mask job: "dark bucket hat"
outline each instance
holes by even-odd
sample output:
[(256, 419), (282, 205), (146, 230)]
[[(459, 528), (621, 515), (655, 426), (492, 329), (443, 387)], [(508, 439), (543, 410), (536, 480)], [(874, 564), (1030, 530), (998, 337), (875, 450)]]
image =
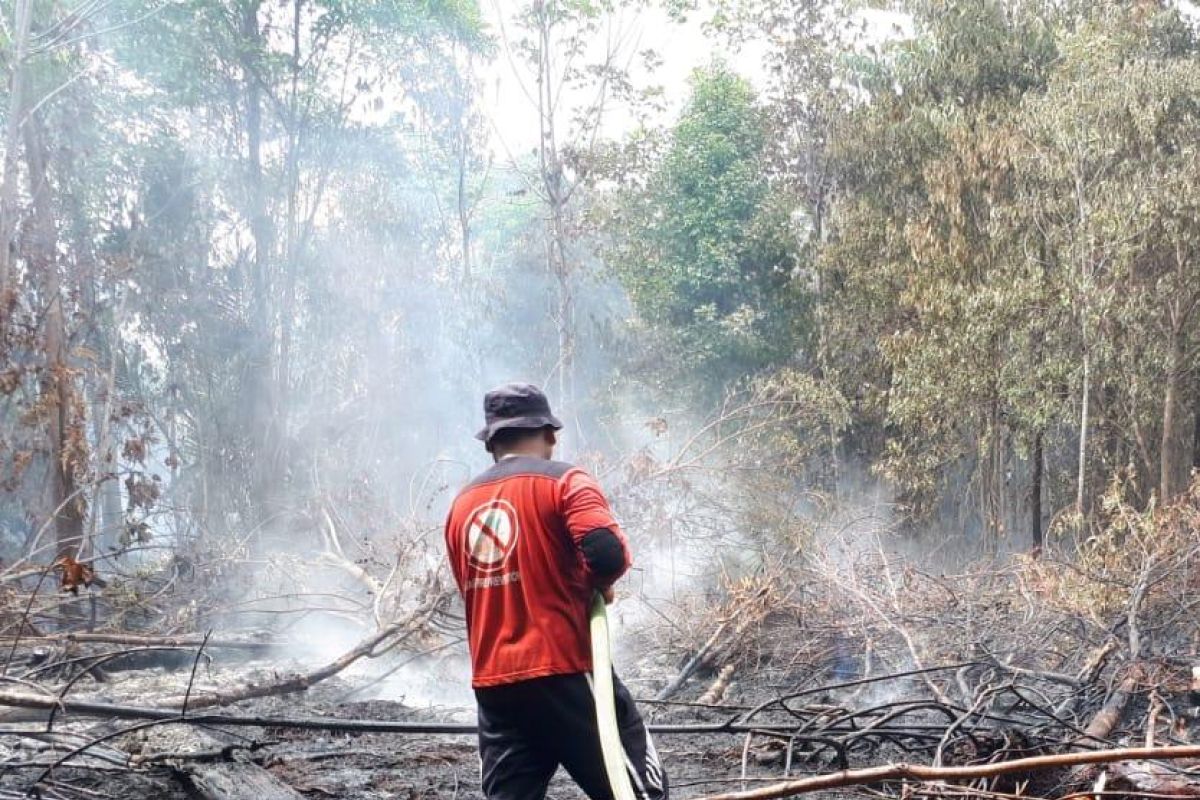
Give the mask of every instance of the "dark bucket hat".
[(535, 429), (549, 426), (557, 430), (564, 426), (552, 413), (547, 396), (536, 386), (526, 383), (507, 383), (488, 392), (484, 398), (485, 427), (476, 434), (476, 438), (486, 443), (500, 430), (515, 428)]

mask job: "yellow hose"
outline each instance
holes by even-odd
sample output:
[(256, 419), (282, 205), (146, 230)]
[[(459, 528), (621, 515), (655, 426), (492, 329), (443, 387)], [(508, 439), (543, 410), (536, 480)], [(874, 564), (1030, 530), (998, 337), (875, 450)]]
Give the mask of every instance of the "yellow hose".
[(611, 649), (611, 639), (604, 598), (598, 592), (593, 599), (590, 615), (590, 626), (593, 661), (593, 678), (599, 734), (604, 765), (614, 800), (636, 800), (626, 765), (626, 759), (620, 736), (617, 720)]

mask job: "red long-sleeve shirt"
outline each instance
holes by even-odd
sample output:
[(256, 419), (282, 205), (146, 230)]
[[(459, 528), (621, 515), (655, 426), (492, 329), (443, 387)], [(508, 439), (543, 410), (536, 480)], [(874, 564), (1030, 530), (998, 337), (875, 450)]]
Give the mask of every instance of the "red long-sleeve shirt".
[(585, 536), (603, 528), (615, 535), (623, 553), (623, 566), (614, 574), (604, 575), (605, 584), (617, 579), (631, 564), (628, 545), (597, 482), (583, 470), (563, 463), (516, 455), (502, 460), (474, 480), (455, 498), (446, 522), (445, 537), (452, 571), (464, 600), (475, 689), (546, 676), (584, 672), (591, 669), (588, 611), (593, 593), (602, 586), (579, 548)]

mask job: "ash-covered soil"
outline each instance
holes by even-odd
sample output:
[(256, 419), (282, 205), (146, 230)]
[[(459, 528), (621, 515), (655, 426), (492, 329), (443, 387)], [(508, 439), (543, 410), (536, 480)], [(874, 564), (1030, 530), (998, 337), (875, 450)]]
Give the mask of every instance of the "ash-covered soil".
[[(269, 770), (306, 796), (382, 800), (386, 798), (458, 798), (462, 800), (482, 800), (477, 752), (473, 736), (397, 736), (393, 734), (314, 734), (304, 731), (274, 731), (271, 736), (286, 743), (269, 749), (261, 761)], [(671, 778), (675, 798), (697, 797), (739, 784), (743, 738), (726, 735), (659, 735), (655, 740)], [(343, 705), (332, 714), (340, 717), (382, 719), (423, 719), (426, 714), (414, 715), (411, 710), (385, 700)], [(751, 754), (751, 777), (777, 780), (781, 770), (777, 763), (769, 770), (758, 763), (761, 758), (777, 761), (773, 752), (755, 749)], [(563, 800), (585, 798), (561, 769), (551, 786), (549, 797)], [(692, 715), (671, 715), (672, 721), (692, 721)]]
[[(305, 797), (356, 800), (401, 800), (405, 798), (453, 798), (457, 800), (482, 800), (474, 736), (414, 735), (245, 727), (204, 727), (199, 735), (191, 725), (158, 725), (114, 736), (76, 756), (67, 757), (73, 747), (138, 726), (135, 721), (87, 719), (59, 714), (53, 728), (66, 738), (45, 739), (45, 712), (9, 712), (0, 728), (0, 800), (21, 798), (46, 765), (65, 759), (42, 784), (42, 798), (172, 800), (195, 797), (189, 786), (190, 765), (238, 760), (259, 765)], [(335, 678), (317, 685), (302, 695), (267, 698), (219, 710), (227, 714), (472, 723), (475, 709), (465, 706), (415, 706), (389, 699), (347, 700), (358, 681)], [(725, 734), (656, 735), (656, 742), (670, 775), (674, 798), (691, 798), (740, 786), (744, 737)], [(80, 683), (72, 693), (73, 699), (143, 706), (186, 685), (187, 670), (148, 669), (121, 673), (105, 684)], [(200, 670), (194, 691), (268, 677), (279, 666), (251, 662)], [(783, 754), (759, 738), (747, 754), (751, 782), (780, 779)], [(642, 710), (650, 722), (690, 723), (719, 721), (720, 717), (683, 706), (644, 705)], [(564, 800), (584, 797), (561, 770), (551, 787), (549, 797)]]

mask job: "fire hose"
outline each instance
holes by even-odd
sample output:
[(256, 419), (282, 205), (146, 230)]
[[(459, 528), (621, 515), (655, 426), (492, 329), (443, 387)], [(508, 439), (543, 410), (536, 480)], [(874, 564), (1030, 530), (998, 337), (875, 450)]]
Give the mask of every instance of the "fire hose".
[(626, 760), (617, 721), (610, 632), (604, 598), (598, 592), (594, 597), (589, 617), (593, 663), (593, 679), (599, 735), (604, 766), (614, 800), (636, 800), (626, 765)]

